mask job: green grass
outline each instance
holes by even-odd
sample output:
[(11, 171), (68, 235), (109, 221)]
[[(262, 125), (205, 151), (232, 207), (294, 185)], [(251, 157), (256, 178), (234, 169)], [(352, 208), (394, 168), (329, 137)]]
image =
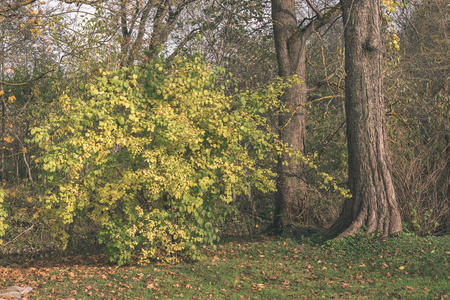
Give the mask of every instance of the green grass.
[(361, 236), (323, 243), (285, 238), (281, 239), (262, 237), (255, 241), (237, 241), (220, 243), (215, 250), (210, 247), (203, 248), (207, 258), (200, 262), (179, 264), (174, 266), (160, 264), (117, 267), (108, 264), (104, 256), (76, 257), (4, 267), (0, 267), (0, 289), (11, 285), (30, 286), (34, 288), (28, 297), (32, 299), (81, 299), (94, 298), (117, 299), (317, 299), (449, 299), (450, 285), (450, 236), (421, 238), (407, 233), (380, 243)]

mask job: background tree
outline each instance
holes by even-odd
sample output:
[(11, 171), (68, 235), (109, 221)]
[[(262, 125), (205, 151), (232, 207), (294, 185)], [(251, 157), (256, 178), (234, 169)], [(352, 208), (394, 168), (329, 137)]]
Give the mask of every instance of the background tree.
[[(306, 133), (305, 114), (305, 106), (307, 98), (306, 75), (306, 64), (307, 42), (313, 33), (339, 16), (340, 12), (336, 6), (330, 9), (325, 8), (321, 10), (317, 9), (310, 0), (306, 2), (312, 12), (309, 17), (297, 20), (297, 10), (294, 1), (272, 0), (272, 9), (273, 29), (278, 65), (278, 75), (283, 78), (288, 78), (294, 76), (298, 77), (299, 83), (286, 90), (282, 98), (285, 108), (278, 116), (278, 125), (282, 142), (292, 148), (301, 156), (305, 154)], [(308, 221), (307, 208), (307, 187), (304, 174), (305, 167), (302, 161), (293, 153), (281, 153), (278, 160), (277, 171), (278, 175), (277, 184), (277, 192), (273, 226), (276, 232), (280, 232), (297, 221)]]
[[(46, 84), (39, 89), (39, 81), (53, 70), (51, 54), (46, 53), (45, 38), (45, 22), (41, 3), (36, 1), (3, 1), (0, 5), (0, 98), (2, 109), (0, 144), (1, 158), (1, 176), (2, 184), (1, 189), (0, 212), (0, 231), (5, 228), (5, 219), (10, 226), (7, 237), (9, 240), (10, 234), (14, 237), (25, 226), (30, 229), (33, 224), (30, 217), (28, 208), (32, 207), (30, 195), (23, 193), (22, 185), (30, 185), (35, 175), (34, 170), (34, 151), (26, 141), (29, 133), (27, 128), (37, 120), (31, 117), (31, 113), (36, 107), (39, 91), (50, 90), (52, 85)], [(8, 211), (8, 218), (3, 218), (2, 212)]]
[(402, 225), (391, 173), (391, 168), (388, 151), (382, 79), (382, 62), (383, 48), (381, 34), (380, 3), (376, 0), (364, 0), (360, 1), (344, 0), (341, 3), (343, 13), (345, 48), (345, 69), (346, 73), (345, 86), (349, 176), (349, 186), (352, 196), (345, 203), (342, 211), (338, 219), (326, 233), (327, 236), (344, 236), (356, 233), (366, 228), (368, 234), (378, 231), (385, 236), (402, 230)]
[[(42, 40), (42, 33), (43, 21), (38, 15), (38, 11), (31, 8), (32, 0), (12, 3), (2, 3), (0, 7), (0, 96), (2, 102), (1, 137), (0, 141), (1, 149), (1, 179), (3, 183), (15, 179), (20, 181), (18, 174), (20, 169), (25, 166), (26, 155), (22, 155), (22, 150), (25, 146), (23, 139), (25, 130), (21, 119), (22, 110), (25, 104), (29, 102), (28, 95), (27, 84), (33, 77), (38, 78), (49, 72), (44, 66), (46, 60), (40, 60), (42, 48), (36, 46), (36, 42)], [(27, 76), (23, 77), (23, 73), (34, 74), (31, 78)]]

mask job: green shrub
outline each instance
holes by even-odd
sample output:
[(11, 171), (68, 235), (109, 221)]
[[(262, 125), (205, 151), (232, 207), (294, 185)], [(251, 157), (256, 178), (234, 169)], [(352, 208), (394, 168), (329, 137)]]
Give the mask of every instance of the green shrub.
[(225, 217), (227, 205), (235, 195), (246, 193), (250, 184), (263, 192), (274, 190), (274, 174), (270, 169), (277, 146), (276, 138), (268, 128), (267, 112), (278, 105), (278, 98), (284, 85), (278, 82), (259, 92), (248, 92), (226, 97), (222, 87), (217, 87), (216, 74), (222, 70), (213, 70), (198, 57), (191, 59), (178, 59), (170, 64), (159, 58), (143, 68), (125, 69), (114, 72), (103, 71), (96, 84), (86, 85), (84, 97), (72, 98), (70, 90), (56, 102), (46, 123), (31, 130), (34, 143), (44, 150), (44, 155), (38, 159), (42, 166), (41, 189), (42, 213), (51, 221), (53, 234), (61, 238), (63, 248), (68, 242), (67, 228), (76, 215), (88, 215), (101, 229), (99, 237), (111, 259), (119, 264), (128, 263), (136, 254), (143, 263), (156, 259), (172, 262), (182, 256), (197, 259), (196, 245), (214, 242), (217, 238), (215, 224)]

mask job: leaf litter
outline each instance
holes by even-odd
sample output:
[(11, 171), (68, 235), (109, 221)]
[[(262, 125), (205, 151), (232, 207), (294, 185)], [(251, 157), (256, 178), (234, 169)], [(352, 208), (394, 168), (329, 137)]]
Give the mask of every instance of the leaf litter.
[[(130, 265), (119, 267), (110, 264), (106, 256), (80, 256), (31, 262), (23, 265), (11, 265), (0, 267), (0, 290), (11, 286), (32, 287), (31, 293), (22, 295), (24, 299), (83, 299), (87, 298), (112, 299), (208, 299), (249, 298), (269, 299), (290, 297), (307, 299), (344, 297), (350, 299), (397, 299), (401, 298), (442, 299), (448, 297), (449, 285), (448, 266), (450, 237), (417, 238), (405, 235), (376, 245), (366, 241), (350, 246), (342, 243), (332, 244), (304, 244), (294, 239), (281, 239), (264, 237), (256, 241), (226, 242), (216, 248), (208, 247), (203, 248), (206, 258), (202, 261), (172, 265), (157, 263), (146, 266)], [(422, 255), (433, 251), (433, 255)], [(411, 240), (415, 243), (404, 243)]]

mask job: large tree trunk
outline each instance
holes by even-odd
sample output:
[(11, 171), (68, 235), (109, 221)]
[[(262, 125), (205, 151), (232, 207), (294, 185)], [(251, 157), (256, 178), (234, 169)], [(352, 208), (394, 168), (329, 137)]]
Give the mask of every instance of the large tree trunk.
[[(280, 113), (278, 122), (281, 138), (284, 144), (301, 154), (305, 153), (306, 126), (305, 121), (305, 107), (307, 96), (307, 88), (305, 83), (306, 61), (306, 45), (307, 41), (313, 33), (340, 15), (340, 11), (336, 6), (322, 13), (308, 0), (308, 4), (317, 15), (313, 18), (303, 20), (300, 24), (307, 24), (299, 27), (296, 16), (295, 1), (291, 0), (272, 0), (272, 14), (275, 45), (277, 56), (279, 76), (286, 79), (296, 75), (300, 82), (287, 89), (281, 99), (288, 110)], [(294, 157), (284, 152), (278, 159), (277, 193), (275, 203), (275, 213), (273, 227), (278, 234), (295, 222), (309, 223), (308, 215), (307, 188), (304, 176), (305, 163), (296, 162)]]
[(345, 202), (344, 207), (338, 219), (324, 235), (341, 237), (352, 234), (367, 228), (367, 234), (378, 231), (384, 235), (391, 234), (402, 230), (402, 226), (391, 174), (387, 145), (385, 110), (382, 88), (382, 56), (383, 48), (381, 38), (380, 5), (378, 0), (341, 0), (341, 5), (343, 12), (345, 47), (345, 68), (346, 74), (345, 91), (349, 171), (349, 188), (353, 197)]
[[(303, 154), (305, 150), (305, 111), (304, 106), (306, 102), (305, 69), (306, 60), (305, 55), (305, 45), (301, 35), (296, 34), (297, 28), (294, 1), (290, 0), (272, 0), (272, 13), (274, 32), (274, 37), (277, 55), (279, 77), (288, 78), (296, 74), (301, 82), (287, 89), (281, 99), (288, 110), (280, 113), (278, 123), (281, 138), (283, 143), (299, 151)], [(306, 186), (303, 175), (304, 164), (294, 162), (294, 157), (284, 152), (278, 159), (277, 192), (275, 206), (274, 228), (278, 233), (293, 223), (299, 221), (305, 216), (307, 203)]]

